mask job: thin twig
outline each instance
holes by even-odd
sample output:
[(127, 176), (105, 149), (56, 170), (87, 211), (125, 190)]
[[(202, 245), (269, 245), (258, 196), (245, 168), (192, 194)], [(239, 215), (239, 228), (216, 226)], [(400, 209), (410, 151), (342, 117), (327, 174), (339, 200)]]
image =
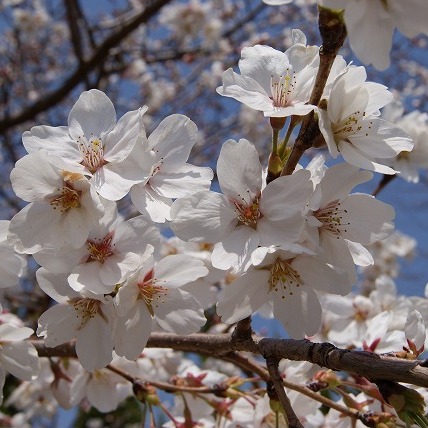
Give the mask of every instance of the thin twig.
[(282, 379), (279, 373), (278, 365), (279, 361), (273, 358), (267, 358), (266, 361), (268, 370), (276, 392), (278, 398), (285, 412), (288, 422), (289, 428), (304, 428), (293, 409), (284, 388), (282, 383)]

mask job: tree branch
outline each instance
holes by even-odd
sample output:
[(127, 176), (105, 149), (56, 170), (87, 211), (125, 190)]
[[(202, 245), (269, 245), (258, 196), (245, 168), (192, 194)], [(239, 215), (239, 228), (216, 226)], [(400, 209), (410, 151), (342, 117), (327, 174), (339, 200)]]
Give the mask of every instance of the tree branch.
[(266, 362), (269, 373), (275, 389), (276, 394), (286, 415), (289, 428), (304, 428), (293, 409), (283, 386), (281, 377), (278, 368), (279, 360), (272, 358), (267, 358)]
[[(269, 358), (284, 359), (296, 361), (308, 361), (323, 367), (338, 371), (344, 371), (364, 377), (373, 382), (379, 379), (383, 379), (398, 382), (404, 382), (423, 387), (428, 387), (428, 362), (417, 360), (412, 361), (361, 351), (354, 351), (338, 348), (328, 343), (313, 343), (308, 340), (262, 338), (254, 336), (251, 340), (239, 341), (233, 341), (230, 334), (195, 334), (184, 336), (166, 333), (152, 333), (146, 347), (169, 348), (179, 351), (185, 351), (214, 356), (224, 356), (233, 351), (242, 351), (249, 352)], [(64, 357), (76, 357), (74, 342), (67, 343), (55, 348), (47, 348), (41, 339), (32, 341), (40, 356), (51, 357), (55, 356)]]
[(100, 45), (97, 51), (86, 61), (81, 62), (76, 70), (64, 81), (60, 87), (49, 93), (16, 115), (8, 117), (0, 121), (0, 134), (2, 134), (12, 127), (22, 123), (33, 118), (39, 113), (46, 110), (55, 105), (65, 98), (70, 91), (85, 79), (87, 75), (101, 64), (109, 53), (111, 49), (118, 45), (130, 34), (142, 24), (146, 22), (151, 18), (165, 5), (172, 0), (154, 0), (146, 3), (148, 3), (147, 7), (124, 26), (116, 32), (107, 37)]

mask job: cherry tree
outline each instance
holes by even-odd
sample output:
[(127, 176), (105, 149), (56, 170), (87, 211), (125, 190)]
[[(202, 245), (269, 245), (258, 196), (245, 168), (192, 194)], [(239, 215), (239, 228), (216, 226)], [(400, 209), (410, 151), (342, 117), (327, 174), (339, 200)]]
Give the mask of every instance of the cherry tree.
[[(75, 409), (75, 426), (248, 427), (427, 427), (428, 369), (424, 355), (428, 317), (428, 288), (413, 296), (396, 288), (401, 260), (415, 252), (416, 240), (394, 229), (397, 208), (381, 200), (383, 192), (405, 181), (410, 188), (423, 179), (428, 163), (428, 129), (426, 73), (420, 51), (427, 43), (428, 26), (424, 1), (376, 0), (259, 0), (119, 1), (103, 2), (7, 0), (0, 7), (2, 32), (0, 132), (2, 136), (2, 168), (0, 237), (1, 267), (0, 360), (1, 426), (50, 426), (61, 408)], [(280, 337), (267, 326), (281, 325)], [(395, 29), (403, 33), (394, 44)]]

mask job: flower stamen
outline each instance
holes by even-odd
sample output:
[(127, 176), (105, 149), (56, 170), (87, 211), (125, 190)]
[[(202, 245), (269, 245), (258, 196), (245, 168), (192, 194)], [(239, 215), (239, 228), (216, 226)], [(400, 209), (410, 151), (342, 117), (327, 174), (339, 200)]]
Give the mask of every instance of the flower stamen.
[(167, 289), (157, 284), (158, 280), (154, 276), (154, 270), (152, 269), (146, 274), (142, 282), (137, 283), (139, 290), (139, 294), (138, 298), (144, 301), (151, 315), (154, 316), (153, 305), (158, 308), (157, 300), (159, 300), (162, 296), (166, 296), (167, 292)]
[(107, 258), (114, 254), (112, 246), (113, 233), (108, 233), (99, 243), (92, 241), (87, 240), (87, 247), (89, 254), (88, 261), (97, 261), (103, 263), (107, 260)]
[(290, 265), (290, 261), (277, 258), (273, 264), (270, 268), (269, 287), (270, 291), (274, 291), (281, 294), (281, 298), (285, 300), (287, 292), (291, 297), (293, 294), (293, 287), (298, 287), (304, 284), (299, 273)]
[(350, 225), (350, 222), (345, 222), (344, 217), (347, 213), (347, 209), (342, 209), (339, 200), (336, 200), (331, 202), (321, 209), (317, 210), (314, 215), (322, 224), (321, 229), (328, 232), (332, 235), (336, 236), (338, 240), (342, 232), (348, 232), (346, 227)]

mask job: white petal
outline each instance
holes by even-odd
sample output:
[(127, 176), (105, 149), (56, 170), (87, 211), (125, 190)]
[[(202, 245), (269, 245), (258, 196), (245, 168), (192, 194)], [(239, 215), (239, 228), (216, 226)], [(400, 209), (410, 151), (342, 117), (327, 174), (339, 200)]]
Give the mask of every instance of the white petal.
[(296, 289), (292, 296), (288, 296), (283, 300), (278, 297), (273, 299), (274, 311), (275, 318), (279, 320), (283, 325), (290, 337), (294, 339), (303, 339), (305, 335), (310, 336), (317, 333), (321, 325), (321, 320), (322, 310), (317, 296), (313, 289), (309, 287), (304, 287), (304, 289)]
[(166, 198), (157, 194), (148, 184), (139, 184), (131, 187), (131, 200), (139, 212), (143, 214), (147, 213), (152, 221), (158, 223), (163, 223), (167, 220), (170, 220), (170, 213), (172, 202), (171, 198)]
[(58, 304), (51, 307), (41, 315), (38, 321), (39, 325), (37, 331), (37, 336), (43, 336), (45, 345), (49, 347), (54, 347), (66, 342), (76, 337), (76, 333), (79, 323), (76, 312), (72, 306), (66, 303), (67, 304)]
[(243, 76), (249, 77), (260, 84), (267, 93), (271, 94), (271, 76), (282, 76), (286, 74), (286, 71), (290, 66), (288, 58), (284, 53), (266, 45), (256, 45), (253, 47), (245, 47), (241, 52), (241, 58), (239, 62), (239, 68)]
[(219, 241), (234, 229), (237, 222), (237, 216), (234, 209), (229, 202), (226, 197), (218, 193), (202, 191), (194, 194), (194, 196), (178, 199), (174, 202), (171, 208), (171, 216), (172, 220), (171, 229), (181, 240), (204, 241), (214, 243)]
[(104, 133), (113, 130), (116, 123), (116, 115), (114, 107), (112, 103), (106, 94), (96, 89), (92, 89), (82, 93), (77, 101), (71, 109), (68, 119), (69, 131), (71, 136), (76, 140), (81, 136), (85, 136), (88, 141), (94, 137), (99, 137)]
[(224, 288), (224, 292), (220, 300), (217, 304), (217, 314), (221, 317), (223, 322), (231, 324), (241, 320), (249, 316), (255, 312), (264, 304), (269, 300), (269, 285), (268, 287), (269, 272), (264, 270), (251, 270), (234, 281), (229, 285)]
[(47, 270), (42, 267), (37, 270), (36, 273), (37, 282), (42, 290), (55, 301), (61, 303), (66, 303), (70, 299), (81, 296), (69, 286), (67, 281), (68, 273), (53, 273)]
[(26, 339), (31, 336), (35, 332), (31, 328), (25, 327), (19, 327), (9, 324), (0, 324), (0, 342), (11, 342), (20, 341)]
[(178, 334), (186, 335), (197, 332), (206, 322), (202, 307), (198, 301), (189, 293), (179, 289), (169, 289), (166, 295), (163, 295), (161, 300), (154, 309), (155, 317), (160, 326), (167, 331)]
[(313, 190), (312, 182), (310, 181), (311, 175), (309, 171), (303, 169), (293, 173), (292, 175), (280, 177), (268, 184), (262, 193), (260, 204), (260, 211), (271, 220), (279, 220), (293, 216), (297, 213), (302, 212), (306, 205)]
[(168, 171), (164, 172), (161, 170), (149, 179), (149, 184), (153, 190), (154, 188), (158, 194), (168, 198), (179, 198), (191, 195), (198, 191), (205, 190), (209, 190), (213, 176), (213, 172), (211, 168), (194, 166), (186, 163), (173, 171)]
[(43, 126), (38, 126), (32, 127), (30, 131), (25, 131), (22, 137), (24, 146), (29, 153), (36, 152), (41, 149), (45, 149), (50, 153), (61, 157), (81, 161), (81, 155), (76, 145), (70, 136), (68, 131), (68, 127), (64, 126), (60, 127)]
[(352, 189), (359, 184), (369, 181), (374, 175), (368, 171), (361, 171), (357, 168), (353, 167), (346, 163), (341, 163), (331, 166), (325, 173), (320, 185), (321, 187), (322, 195), (319, 208), (323, 207), (330, 202), (337, 200), (341, 200), (345, 197), (348, 196)]
[(251, 204), (254, 198), (260, 193), (262, 185), (262, 167), (259, 158), (258, 152), (252, 143), (242, 138), (239, 142), (233, 140), (229, 140), (224, 143), (220, 152), (217, 164), (217, 173), (220, 187), (224, 195), (235, 202), (242, 203)]
[(269, 96), (260, 84), (251, 78), (237, 74), (230, 68), (224, 72), (222, 77), (223, 81), (223, 86), (217, 88), (217, 92), (222, 96), (231, 97), (241, 102), (249, 107), (260, 111), (271, 110), (273, 106), (273, 103)]
[(169, 288), (179, 287), (185, 284), (195, 280), (208, 274), (208, 269), (205, 267), (204, 262), (186, 254), (178, 254), (174, 255), (166, 256), (157, 263), (154, 270), (154, 275), (159, 282), (159, 284), (164, 284)]
[(97, 261), (90, 261), (92, 262), (85, 263), (78, 265), (68, 277), (68, 282), (71, 288), (79, 292), (86, 290), (96, 294), (107, 294), (113, 291), (115, 285), (108, 285), (103, 283), (100, 278), (100, 271), (102, 264)]
[(174, 114), (164, 119), (148, 138), (149, 148), (156, 151), (156, 158), (163, 161), (163, 166), (160, 168), (173, 169), (184, 164), (187, 160), (190, 154), (192, 148), (196, 142), (198, 133), (195, 123), (185, 116), (178, 114)]
[(124, 160), (131, 152), (141, 131), (145, 129), (142, 120), (143, 110), (140, 109), (128, 112), (120, 118), (115, 127), (112, 131), (108, 133), (105, 139), (105, 150), (104, 157), (106, 161), (118, 163)]
[(341, 141), (339, 144), (339, 150), (343, 157), (345, 161), (355, 166), (366, 169), (385, 174), (393, 175), (397, 172), (391, 168), (373, 161), (364, 155), (364, 153), (359, 150), (352, 144), (345, 142)]
[(237, 272), (241, 272), (246, 269), (251, 260), (251, 255), (258, 246), (260, 242), (260, 235), (250, 227), (242, 225), (232, 231), (220, 242), (215, 245), (212, 254), (212, 265), (218, 269), (225, 270), (232, 268)]
[(8, 343), (2, 344), (0, 359), (1, 365), (9, 372), (16, 377), (23, 380), (30, 381), (36, 379), (38, 371), (38, 354), (34, 346), (27, 342), (18, 342), (14, 343)]
[(134, 306), (131, 312), (128, 313), (126, 317), (120, 318), (118, 320), (114, 338), (115, 350), (117, 354), (133, 361), (139, 357), (146, 345), (152, 330), (152, 318), (147, 307), (144, 302), (140, 300)]
[(346, 226), (342, 227), (341, 235), (348, 240), (364, 244), (368, 244), (384, 238), (390, 234), (393, 230), (393, 225), (392, 221), (395, 216), (395, 211), (393, 207), (380, 201), (369, 195), (363, 194), (353, 194), (341, 201), (341, 208), (348, 214), (344, 216), (343, 221), (351, 223)]
[(314, 288), (323, 291), (336, 294), (345, 295), (351, 291), (352, 282), (351, 284), (347, 275), (338, 273), (325, 263), (321, 262), (317, 258), (303, 255), (297, 257), (292, 261), (291, 265), (300, 275), (306, 287)]
[(423, 317), (417, 310), (413, 310), (415, 311), (410, 312), (407, 318), (406, 323), (404, 328), (406, 337), (406, 339), (414, 344), (417, 350), (421, 349), (425, 342), (426, 336), (426, 329)]
[[(112, 341), (112, 334), (110, 325), (100, 316), (95, 316), (94, 318), (90, 318), (82, 329), (77, 331), (76, 352), (80, 362), (85, 369), (91, 372), (104, 367), (111, 362), (113, 346)], [(97, 341), (93, 341), (95, 337)]]

